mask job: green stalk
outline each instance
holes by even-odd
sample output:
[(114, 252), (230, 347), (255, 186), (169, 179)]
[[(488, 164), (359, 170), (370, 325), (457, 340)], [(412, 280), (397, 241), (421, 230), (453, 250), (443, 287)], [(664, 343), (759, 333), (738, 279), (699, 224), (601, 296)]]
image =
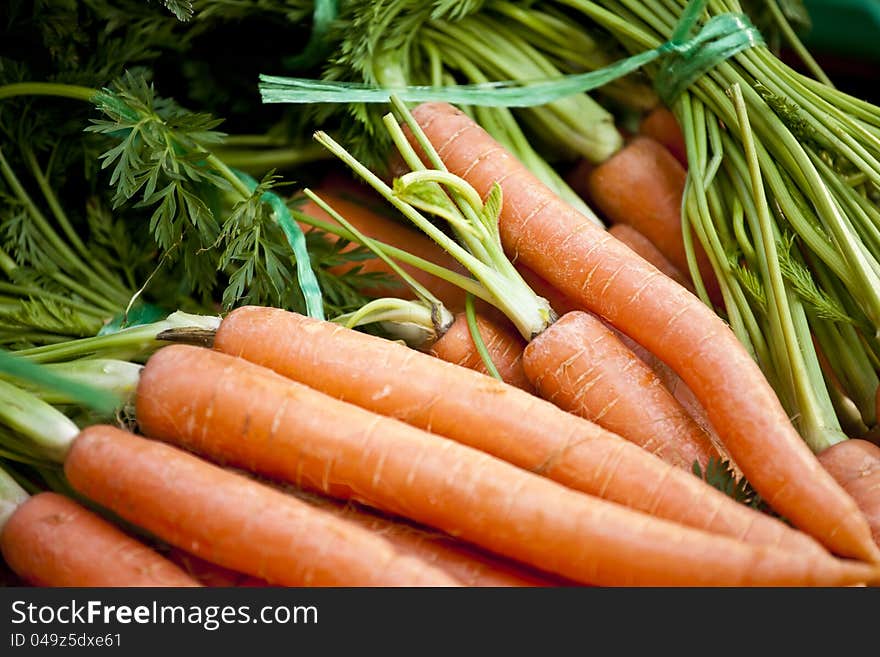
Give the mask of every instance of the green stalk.
[(35, 298), (39, 297), (53, 302), (59, 304), (68, 306), (72, 309), (95, 318), (103, 322), (109, 316), (106, 312), (74, 299), (42, 290), (42, 289), (0, 281), (0, 292), (6, 292), (20, 299), (31, 297)]
[(768, 282), (768, 310), (780, 365), (785, 361), (790, 372), (790, 382), (794, 389), (798, 405), (798, 424), (805, 440), (816, 454), (832, 445), (847, 438), (840, 429), (817, 362), (806, 362), (810, 340), (809, 328), (801, 305), (785, 287), (776, 249), (777, 236), (773, 230), (773, 222), (769, 213), (756, 147), (752, 137), (747, 107), (738, 84), (731, 89), (744, 151), (749, 169), (749, 175), (760, 224), (752, 229), (759, 242), (762, 275)]
[(854, 402), (864, 423), (869, 426), (876, 424), (876, 394), (880, 381), (874, 369), (870, 365), (868, 358), (853, 328), (845, 326), (835, 326), (833, 323), (812, 317), (810, 324), (822, 350), (847, 396)]
[[(85, 275), (86, 279), (90, 284), (102, 287), (106, 285), (79, 258), (57, 234), (21, 184), (2, 152), (0, 147), (0, 171), (15, 195), (27, 209), (34, 222), (54, 250), (58, 253), (60, 258)], [(114, 312), (116, 307), (111, 300), (99, 294), (89, 292), (88, 289), (59, 274), (56, 277), (72, 290), (81, 296), (92, 299), (97, 305)]]
[[(415, 267), (438, 278), (445, 280), (460, 288), (481, 298), (488, 293), (473, 279), (452, 271), (393, 246), (371, 238), (372, 242), (383, 252), (393, 259)], [(324, 232), (335, 235), (350, 242), (360, 243), (357, 237), (350, 231), (342, 227), (311, 216), (291, 207), (291, 212), (298, 222), (317, 228)]]
[(474, 306), (472, 294), (467, 294), (465, 300), (465, 310), (466, 318), (470, 333), (476, 349), (480, 357), (490, 376), (500, 381), (504, 381), (493, 362), (485, 344), (478, 326)]
[(128, 297), (128, 292), (121, 287), (112, 285), (116, 280), (109, 270), (99, 261), (94, 260), (74, 229), (59, 202), (48, 180), (42, 170), (31, 148), (23, 148), (23, 154), (52, 212), (67, 238), (79, 254), (83, 262), (91, 262), (91, 266), (100, 275), (92, 279), (108, 293), (124, 302)]
[(125, 360), (142, 359), (164, 343), (162, 336), (164, 332), (190, 330), (209, 332), (216, 331), (220, 324), (220, 318), (212, 316), (194, 315), (178, 311), (158, 322), (124, 329), (115, 333), (68, 341), (59, 344), (47, 345), (17, 351), (16, 355), (35, 363), (54, 363), (68, 360), (98, 356)]
[(430, 237), (474, 275), (490, 293), (488, 302), (493, 303), (510, 317), (522, 334), (530, 338), (543, 330), (549, 319), (549, 307), (541, 308), (536, 296), (527, 286), (513, 285), (489, 266), (473, 257), (470, 253), (439, 229), (410, 204), (403, 201), (399, 195), (325, 133), (318, 130), (315, 138), (393, 205), (409, 220)]
[(94, 89), (76, 85), (53, 83), (26, 82), (24, 83), (16, 83), (0, 86), (0, 100), (21, 96), (44, 95), (69, 98), (88, 102), (92, 101), (97, 91)]
[(215, 147), (212, 152), (229, 167), (257, 174), (274, 169), (287, 169), (327, 159), (327, 152), (317, 144), (308, 144), (300, 146), (268, 149), (254, 149), (232, 148), (227, 146)]
[[(87, 358), (66, 362), (43, 365), (48, 370), (73, 382), (110, 392), (120, 400), (131, 401), (135, 393), (143, 366), (139, 364), (116, 359), (98, 358)], [(79, 401), (64, 393), (56, 390), (33, 388), (32, 392), (42, 400), (53, 405), (75, 404)]]
[[(546, 300), (534, 293), (504, 253), (498, 225), (503, 200), (500, 186), (495, 184), (487, 197), (486, 205), (466, 202), (469, 195), (458, 192), (471, 187), (467, 182), (459, 178), (457, 183), (446, 186), (453, 200), (468, 222), (479, 230), (484, 237), (481, 244), (487, 255), (484, 260), (475, 262), (471, 259), (472, 264), (459, 260), (466, 268), (491, 291), (498, 303), (494, 303), (518, 328), (525, 339), (529, 342), (556, 319), (555, 313)], [(397, 115), (402, 118), (431, 164), (440, 172), (448, 173), (440, 157), (429, 140), (404, 104), (392, 95), (392, 106)], [(402, 154), (409, 153), (412, 158), (412, 148), (398, 126), (391, 135)], [(489, 265), (489, 278), (483, 269), (479, 265)], [(408, 175), (417, 176), (425, 172), (415, 171)], [(494, 207), (489, 208), (494, 200)]]
[(13, 477), (7, 473), (4, 469), (0, 468), (0, 533), (9, 519), (17, 509), (20, 506), (30, 498), (26, 490), (19, 485)]
[(74, 438), (79, 434), (79, 427), (69, 418), (49, 404), (20, 388), (0, 379), (0, 422), (32, 441), (40, 455), (58, 462), (63, 462)]
[[(447, 43), (458, 44), (467, 43), (470, 59), (475, 59), (498, 79), (516, 79), (527, 80), (562, 76), (561, 72), (529, 43), (507, 27), (505, 23), (480, 14), (474, 14), (459, 22), (432, 21), (437, 39), (444, 35)], [(579, 94), (544, 106), (524, 110), (525, 115), (533, 118), (537, 134), (553, 134), (553, 144), (567, 150), (573, 145), (580, 154), (594, 162), (604, 161), (622, 146), (622, 138), (615, 128), (612, 115), (587, 94)]]

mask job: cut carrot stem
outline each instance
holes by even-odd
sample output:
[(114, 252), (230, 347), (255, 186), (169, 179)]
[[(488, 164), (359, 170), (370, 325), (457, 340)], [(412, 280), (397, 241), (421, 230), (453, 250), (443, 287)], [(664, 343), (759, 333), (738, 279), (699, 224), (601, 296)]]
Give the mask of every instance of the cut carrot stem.
[(585, 312), (569, 312), (527, 346), (523, 358), (523, 368), (542, 396), (562, 408), (594, 422), (638, 445), (667, 462), (690, 472), (696, 461), (704, 471), (710, 458), (720, 458), (709, 437), (676, 400), (650, 368), (629, 349), (597, 318)]
[[(279, 586), (455, 586), (459, 583), (443, 572), (409, 556), (398, 553), (387, 541), (281, 492), (236, 473), (230, 472), (171, 446), (136, 436), (111, 426), (97, 425), (85, 429), (75, 440), (65, 463), (65, 473), (71, 485), (80, 493), (167, 542), (218, 565), (259, 578)], [(192, 372), (195, 377), (208, 381), (209, 373)], [(191, 389), (184, 397), (191, 398), (196, 392)]]
[[(161, 350), (148, 361), (138, 391), (137, 416), (145, 432), (223, 462), (344, 499), (354, 499), (441, 530), (499, 554), (581, 583), (601, 585), (839, 585), (873, 581), (880, 573), (875, 566), (837, 559), (827, 554), (754, 545), (680, 525), (572, 490), (505, 462), (486, 453), (333, 398), (245, 360), (203, 348), (176, 345)], [(133, 486), (118, 474), (123, 465), (99, 448), (94, 459), (117, 467), (112, 481)], [(155, 475), (172, 479), (177, 487), (192, 476), (169, 477), (165, 470)], [(240, 512), (242, 501), (239, 496), (222, 502)], [(260, 521), (267, 522), (267, 510), (278, 506), (261, 505)], [(175, 501), (152, 494), (150, 500), (161, 499), (174, 509)], [(67, 464), (78, 458), (76, 443)], [(326, 551), (322, 563), (330, 565), (331, 553)], [(486, 383), (505, 385), (478, 374)], [(253, 542), (263, 550), (266, 543), (255, 538)], [(135, 458), (133, 467), (144, 468), (143, 462)], [(316, 540), (314, 534), (303, 528), (302, 534)], [(475, 424), (470, 430), (478, 434), (483, 428)], [(205, 482), (205, 490), (222, 490)], [(114, 499), (127, 494), (117, 488)]]
[[(504, 382), (530, 392), (534, 390), (523, 370), (522, 357), (526, 342), (513, 327), (478, 315), (475, 320), (492, 362), (496, 368), (500, 377)], [(440, 359), (489, 375), (488, 370), (476, 349), (465, 315), (459, 314), (443, 336), (431, 346), (430, 353)]]
[(258, 363), (329, 395), (461, 442), (574, 488), (681, 523), (755, 543), (786, 546), (793, 550), (814, 551), (821, 548), (809, 537), (768, 516), (745, 507), (691, 475), (668, 464), (622, 438), (522, 390), (383, 339), (314, 320), (293, 312), (261, 307), (244, 307), (234, 310), (224, 320), (214, 340), (215, 349)]
[(4, 559), (14, 572), (34, 586), (64, 587), (195, 587), (201, 584), (158, 553), (72, 500), (56, 493), (44, 492), (30, 498), (11, 516), (0, 534), (0, 545)]
[(875, 542), (880, 546), (880, 447), (868, 441), (859, 439), (849, 439), (828, 448), (818, 455), (819, 460), (826, 469), (857, 502), (870, 525)]
[[(461, 266), (434, 242), (405, 223), (377, 214), (361, 203), (328, 190), (316, 189), (316, 193), (337, 211), (359, 231), (370, 237), (451, 270), (461, 272)], [(416, 267), (403, 263), (402, 268), (420, 283), (429, 289), (450, 309), (464, 309), (464, 291), (457, 286), (427, 273)], [(329, 272), (339, 274), (357, 266), (365, 273), (382, 273), (399, 280), (385, 263), (376, 257), (332, 268)], [(408, 297), (411, 293), (401, 281), (398, 286), (387, 286), (372, 288), (363, 292), (378, 297)], [(338, 223), (311, 200), (307, 199), (298, 209), (310, 216), (335, 224)], [(331, 239), (335, 239), (330, 233), (325, 233)], [(353, 244), (346, 249), (354, 248)]]
[[(451, 172), (464, 176), (483, 196), (500, 183), (505, 199), (500, 218), (501, 239), (507, 253), (526, 264), (560, 290), (604, 318), (669, 364), (693, 391), (702, 404), (723, 443), (754, 488), (773, 509), (841, 555), (880, 562), (880, 552), (857, 505), (821, 465), (795, 429), (761, 370), (727, 325), (706, 305), (601, 229), (587, 223), (523, 167), (465, 114), (448, 104), (432, 103), (418, 106), (413, 113)], [(633, 184), (619, 191), (623, 197), (632, 198)]]

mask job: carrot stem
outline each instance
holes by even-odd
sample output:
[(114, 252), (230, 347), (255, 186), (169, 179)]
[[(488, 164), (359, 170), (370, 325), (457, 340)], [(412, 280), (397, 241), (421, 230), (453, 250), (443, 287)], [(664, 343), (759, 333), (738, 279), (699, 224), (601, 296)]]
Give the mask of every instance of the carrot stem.
[(0, 533), (7, 521), (19, 506), (27, 500), (29, 496), (27, 492), (17, 483), (15, 479), (2, 468), (0, 468)]
[(491, 376), (500, 381), (504, 380), (503, 379), (493, 362), (485, 344), (478, 326), (473, 301), (473, 295), (467, 294), (465, 298), (465, 308), (466, 318), (469, 330), (476, 349), (483, 363)]
[[(400, 190), (391, 188), (323, 131), (317, 131), (315, 138), (393, 205), (408, 219), (431, 238), (472, 273), (489, 293), (475, 294), (499, 308), (508, 315), (520, 331), (527, 339), (539, 333), (552, 321), (553, 313), (546, 301), (534, 294), (513, 266), (504, 257), (500, 242), (490, 236), (480, 243), (487, 253), (495, 251), (501, 255), (487, 257), (488, 262), (483, 261), (440, 230), (410, 203), (403, 199)], [(394, 97), (395, 107), (406, 115), (409, 110)], [(505, 271), (499, 271), (494, 265), (506, 261)], [(471, 227), (478, 223), (472, 216)], [(437, 200), (432, 193), (430, 201)], [(431, 157), (432, 148), (426, 152)], [(416, 193), (410, 185), (409, 192)]]
[(804, 439), (816, 454), (846, 438), (840, 427), (817, 362), (807, 362), (807, 349), (811, 346), (809, 326), (801, 304), (784, 284), (776, 245), (778, 237), (774, 231), (774, 224), (770, 216), (755, 143), (753, 139), (747, 108), (739, 83), (730, 90), (738, 120), (744, 152), (746, 156), (759, 223), (755, 235), (760, 241), (759, 252), (765, 279), (769, 284), (772, 300), (768, 298), (768, 310), (772, 328), (785, 352), (777, 354), (777, 365), (788, 370), (797, 403), (798, 416), (797, 421)]
[(199, 315), (176, 311), (163, 320), (149, 324), (127, 328), (117, 332), (16, 351), (16, 355), (34, 363), (47, 363), (63, 361), (81, 357), (91, 357), (99, 354), (104, 357), (131, 360), (143, 358), (151, 351), (163, 343), (161, 335), (165, 331), (186, 330), (214, 331), (219, 327), (220, 317)]
[(9, 428), (31, 440), (39, 456), (62, 462), (73, 440), (79, 432), (79, 427), (63, 413), (36, 396), (6, 381), (0, 380), (0, 421)]

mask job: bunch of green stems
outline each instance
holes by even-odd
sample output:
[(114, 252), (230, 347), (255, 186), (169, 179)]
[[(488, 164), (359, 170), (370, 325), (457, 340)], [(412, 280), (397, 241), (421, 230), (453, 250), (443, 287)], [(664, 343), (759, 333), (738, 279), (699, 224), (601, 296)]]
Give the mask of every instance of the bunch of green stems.
[[(689, 169), (682, 216), (691, 268), (701, 298), (711, 303), (696, 266), (694, 235), (710, 258), (724, 300), (721, 311), (762, 368), (807, 443), (816, 453), (850, 436), (863, 435), (877, 424), (876, 394), (880, 367), (880, 213), (877, 203), (880, 174), (880, 109), (824, 83), (807, 55), (812, 77), (795, 71), (760, 44), (715, 64), (677, 98), (669, 101), (685, 135)], [(672, 38), (683, 12), (692, 4), (682, 0), (562, 0), (609, 30), (633, 53), (657, 47)], [(703, 19), (743, 11), (736, 0), (710, 0), (705, 3)], [(777, 4), (772, 0), (767, 4), (785, 25)], [(648, 70), (657, 80), (663, 63)]]

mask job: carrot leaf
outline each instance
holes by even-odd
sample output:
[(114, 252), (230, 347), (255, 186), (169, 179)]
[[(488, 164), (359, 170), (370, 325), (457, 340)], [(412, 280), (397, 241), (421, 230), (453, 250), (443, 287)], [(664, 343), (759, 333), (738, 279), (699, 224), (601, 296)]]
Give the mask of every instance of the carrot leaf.
[(766, 504), (744, 477), (738, 477), (730, 462), (722, 458), (710, 457), (704, 473), (698, 461), (694, 462), (692, 469), (694, 474), (736, 501), (756, 509), (766, 510)]

